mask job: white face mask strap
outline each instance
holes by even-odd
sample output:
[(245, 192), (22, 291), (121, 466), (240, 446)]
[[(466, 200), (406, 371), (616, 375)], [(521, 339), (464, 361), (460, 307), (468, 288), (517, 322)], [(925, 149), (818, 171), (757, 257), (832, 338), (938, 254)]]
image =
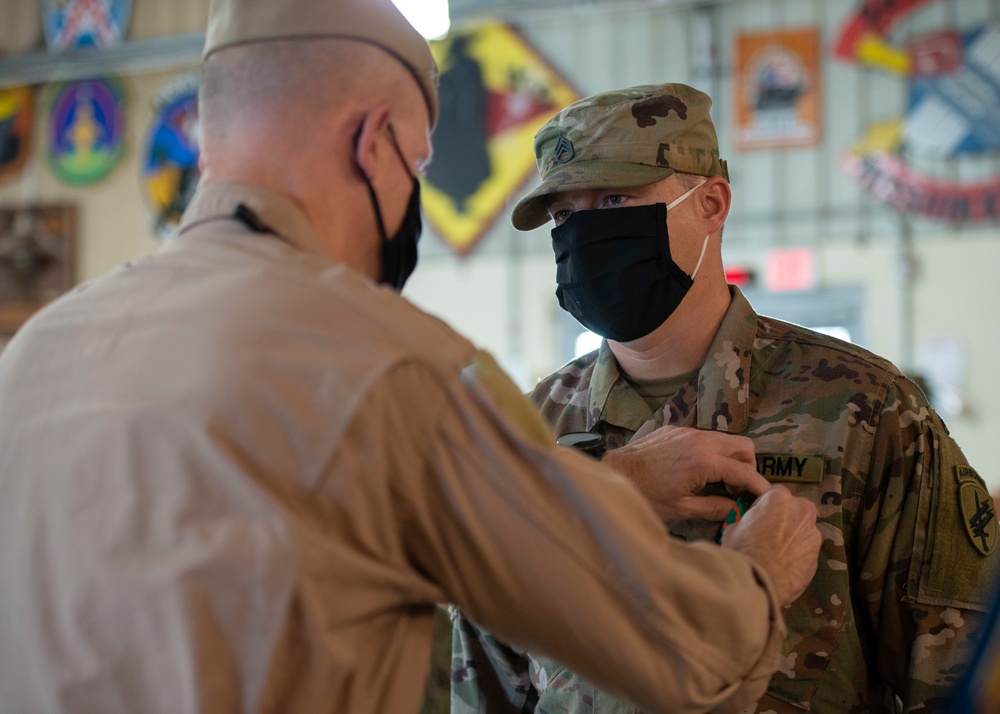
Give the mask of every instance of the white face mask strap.
[(703, 179), (702, 181), (682, 194), (666, 206), (668, 211), (678, 205), (687, 198), (698, 188), (702, 185), (707, 182), (707, 179)]
[(707, 246), (709, 241), (710, 235), (706, 235), (704, 239), (703, 244), (700, 255), (695, 268), (691, 276), (692, 282), (693, 282), (699, 270), (706, 252)]
[[(666, 206), (668, 211), (679, 204), (692, 194), (696, 189), (707, 182), (707, 178), (703, 180), (678, 197)], [(709, 241), (710, 235), (706, 235), (704, 239), (700, 255), (694, 270), (691, 276), (693, 282), (699, 270), (706, 252), (707, 246)]]

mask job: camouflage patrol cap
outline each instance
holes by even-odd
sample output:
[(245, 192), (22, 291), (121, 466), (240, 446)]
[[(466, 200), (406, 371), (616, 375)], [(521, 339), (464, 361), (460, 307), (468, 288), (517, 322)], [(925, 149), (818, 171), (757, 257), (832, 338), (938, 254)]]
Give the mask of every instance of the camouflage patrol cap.
[(709, 114), (711, 99), (704, 93), (681, 83), (639, 86), (592, 95), (565, 108), (538, 131), (534, 143), (537, 165), (543, 182), (515, 205), (511, 221), (518, 230), (531, 230), (549, 221), (547, 210), (553, 194), (565, 191), (599, 188), (628, 188), (654, 183), (676, 172), (729, 178), (725, 160), (720, 159), (716, 132)]
[(259, 0), (211, 0), (208, 26), (203, 54), (205, 58), (217, 50), (244, 43), (283, 39), (332, 37), (371, 43), (390, 53), (406, 66), (419, 84), (426, 100), (432, 125), (436, 123), (438, 108), (437, 90), (438, 70), (426, 40), (416, 31), (390, 0), (280, 0), (263, 2)]

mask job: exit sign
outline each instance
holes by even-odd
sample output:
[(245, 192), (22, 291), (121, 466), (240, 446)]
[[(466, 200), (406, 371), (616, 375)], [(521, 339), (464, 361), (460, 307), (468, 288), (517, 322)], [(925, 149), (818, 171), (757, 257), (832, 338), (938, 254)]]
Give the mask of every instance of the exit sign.
[(800, 291), (813, 289), (815, 283), (813, 250), (807, 248), (776, 248), (769, 251), (766, 262), (764, 281), (767, 288), (773, 291)]

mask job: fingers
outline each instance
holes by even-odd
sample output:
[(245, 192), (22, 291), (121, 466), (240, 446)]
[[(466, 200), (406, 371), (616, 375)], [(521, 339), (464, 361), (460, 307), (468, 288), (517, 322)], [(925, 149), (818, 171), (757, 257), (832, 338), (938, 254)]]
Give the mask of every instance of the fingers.
[(717, 470), (713, 477), (709, 478), (708, 481), (723, 482), (727, 485), (729, 491), (734, 494), (745, 489), (757, 496), (761, 496), (771, 488), (771, 483), (757, 472), (756, 467), (741, 462), (737, 462), (724, 457), (717, 462)]
[(757, 496), (763, 495), (771, 486), (770, 482), (758, 473), (756, 469), (755, 449), (752, 440), (746, 437), (715, 432), (695, 431), (703, 440), (703, 446), (716, 456), (712, 461), (715, 467), (714, 473), (706, 480), (714, 482), (724, 482), (732, 494), (745, 489)]
[(732, 499), (721, 496), (696, 496), (685, 499), (682, 503), (675, 506), (675, 510), (679, 518), (702, 519), (712, 521), (722, 521), (728, 516), (735, 503)]
[(818, 513), (815, 503), (804, 498), (795, 496), (787, 487), (780, 484), (771, 484), (766, 493), (762, 495), (761, 500), (773, 500), (783, 504), (782, 507), (792, 509), (798, 517), (798, 522), (801, 528), (812, 528), (815, 524)]
[(793, 495), (787, 488), (776, 484), (761, 496), (740, 522), (723, 533), (722, 545), (741, 552), (755, 560), (769, 574), (779, 601), (787, 604), (797, 599), (808, 586), (816, 572), (822, 537), (816, 525), (817, 508), (813, 502)]
[(706, 443), (718, 453), (734, 460), (754, 466), (756, 465), (755, 448), (752, 440), (747, 437), (711, 431), (702, 431), (697, 433), (705, 435)]
[(676, 508), (678, 497), (700, 493), (707, 483), (723, 483), (732, 495), (744, 490), (760, 497), (770, 488), (770, 483), (756, 471), (754, 442), (746, 437), (676, 426), (666, 425), (604, 455), (605, 462), (636, 485), (657, 507), (658, 513), (676, 513), (675, 517), (697, 517), (717, 520), (724, 518), (732, 504), (728, 503), (724, 513), (718, 513), (724, 507), (719, 503), (699, 509), (700, 513), (691, 516), (687, 506)]

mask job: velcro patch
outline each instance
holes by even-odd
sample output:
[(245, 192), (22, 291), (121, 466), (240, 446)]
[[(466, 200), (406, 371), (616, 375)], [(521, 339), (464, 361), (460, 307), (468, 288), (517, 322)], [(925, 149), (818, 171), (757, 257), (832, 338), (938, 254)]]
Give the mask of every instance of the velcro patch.
[(550, 449), (555, 447), (555, 436), (530, 402), (511, 380), (490, 354), (484, 351), (477, 351), (463, 373), (463, 379), (471, 380), (482, 389), (494, 410), (502, 416), (510, 426), (514, 427), (520, 437), (538, 447)]
[(971, 466), (959, 465), (956, 468), (956, 478), (959, 484), (959, 498), (961, 515), (966, 532), (973, 546), (984, 556), (992, 554), (996, 547), (1000, 529), (997, 519), (994, 500), (986, 489), (982, 480)]
[(808, 455), (767, 453), (757, 453), (756, 458), (757, 472), (772, 482), (813, 483), (820, 483), (823, 479), (825, 472), (825, 461), (823, 455)]

